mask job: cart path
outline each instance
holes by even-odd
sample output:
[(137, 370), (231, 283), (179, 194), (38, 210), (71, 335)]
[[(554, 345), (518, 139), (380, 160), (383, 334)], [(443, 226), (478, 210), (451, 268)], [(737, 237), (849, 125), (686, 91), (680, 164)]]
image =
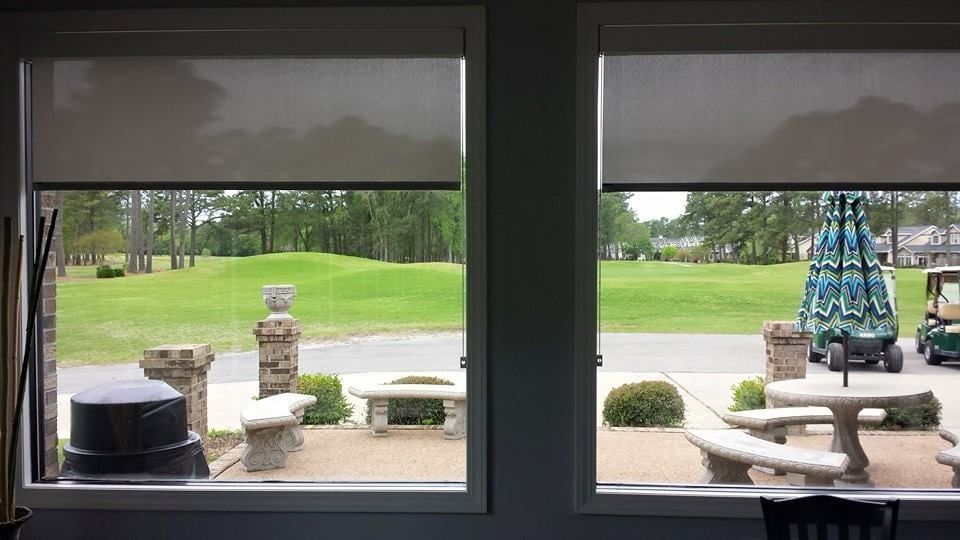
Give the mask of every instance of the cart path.
[[(757, 374), (765, 371), (764, 362), (765, 346), (761, 335), (667, 334), (614, 333), (601, 335), (601, 349), (605, 362), (599, 372), (648, 372)], [(341, 374), (372, 372), (458, 371), (461, 352), (461, 340), (459, 335), (441, 334), (391, 339), (359, 340), (328, 345), (301, 345), (299, 367), (300, 373), (322, 373)], [(74, 393), (104, 381), (143, 378), (142, 369), (135, 363), (104, 366), (89, 366), (58, 369), (58, 393)], [(258, 351), (236, 353), (219, 353), (209, 373), (209, 384), (238, 382), (256, 380), (258, 376)], [(941, 366), (927, 366), (908, 340), (900, 340), (904, 350), (904, 373), (939, 376), (960, 372), (960, 363), (946, 363)], [(882, 363), (874, 367), (851, 362), (849, 371), (883, 371)], [(828, 373), (825, 363), (808, 364), (809, 373)]]

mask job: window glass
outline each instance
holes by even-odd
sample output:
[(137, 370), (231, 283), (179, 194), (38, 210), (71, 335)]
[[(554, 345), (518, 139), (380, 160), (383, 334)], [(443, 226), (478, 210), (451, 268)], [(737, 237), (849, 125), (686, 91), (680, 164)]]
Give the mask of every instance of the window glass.
[(54, 248), (56, 269), (44, 290), (43, 377), (43, 468), (47, 479), (148, 481), (189, 479), (219, 482), (431, 482), (463, 484), (466, 480), (466, 371), (461, 366), (466, 344), (466, 233), (464, 181), (462, 58), (331, 58), (215, 59), (113, 58), (33, 61), (33, 177), (40, 212), (61, 209)]
[[(949, 365), (960, 358), (955, 312), (960, 258), (954, 239), (960, 200), (955, 192), (910, 190), (908, 181), (948, 187), (958, 179), (952, 149), (960, 137), (957, 53), (792, 52), (762, 53), (605, 55), (601, 57), (598, 212), (598, 339), (596, 476), (599, 484), (712, 484), (831, 485), (861, 488), (950, 488), (953, 472), (934, 458), (953, 445), (936, 431), (960, 416)], [(741, 191), (710, 190), (709, 184), (737, 184)], [(823, 190), (799, 191), (796, 184), (823, 185)], [(892, 191), (856, 191), (853, 183)]]
[[(808, 278), (818, 267), (821, 286), (849, 293), (844, 276), (830, 282), (830, 231), (821, 231), (830, 208), (821, 191), (722, 191), (601, 193), (600, 202), (599, 296), (599, 350), (604, 362), (597, 375), (597, 478), (599, 484), (744, 484), (718, 459), (713, 470), (706, 467), (700, 451), (710, 442), (746, 451), (753, 435), (773, 443), (761, 452), (831, 452), (834, 415), (824, 407), (819, 418), (792, 419), (788, 406), (840, 407), (845, 395), (882, 388), (889, 400), (866, 400), (856, 432), (869, 464), (850, 484), (858, 487), (899, 488), (949, 488), (953, 470), (936, 462), (937, 453), (952, 447), (936, 430), (960, 416), (952, 366), (960, 359), (960, 342), (953, 333), (953, 312), (960, 297), (960, 250), (948, 243), (932, 244), (932, 233), (960, 209), (958, 192), (908, 191), (864, 191), (862, 208), (870, 233), (861, 237), (858, 265), (872, 260), (883, 282), (883, 300), (879, 288), (862, 290), (866, 303), (892, 319), (893, 327), (868, 326), (845, 333), (837, 319), (832, 327), (802, 333), (793, 328), (808, 291)], [(763, 391), (788, 378), (816, 386), (802, 391), (836, 395), (836, 399), (772, 398)], [(761, 467), (743, 471), (752, 483), (760, 485), (802, 485), (795, 475), (774, 475)], [(843, 389), (843, 334), (848, 340), (848, 387)], [(898, 245), (872, 241), (889, 233), (899, 239)], [(930, 274), (939, 276), (937, 288), (927, 291), (925, 283)], [(771, 417), (790, 426), (761, 428)], [(929, 391), (918, 403), (913, 394)], [(829, 305), (830, 292), (817, 306)]]

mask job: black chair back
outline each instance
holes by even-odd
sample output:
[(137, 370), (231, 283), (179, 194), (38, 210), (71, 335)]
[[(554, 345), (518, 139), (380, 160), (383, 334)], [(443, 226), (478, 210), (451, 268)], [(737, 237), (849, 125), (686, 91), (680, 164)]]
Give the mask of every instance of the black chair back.
[(885, 502), (859, 501), (824, 495), (815, 495), (779, 500), (761, 497), (761, 503), (768, 540), (826, 540), (830, 539), (845, 540), (871, 540), (877, 538), (884, 540), (895, 540), (899, 506), (899, 500), (890, 500)]

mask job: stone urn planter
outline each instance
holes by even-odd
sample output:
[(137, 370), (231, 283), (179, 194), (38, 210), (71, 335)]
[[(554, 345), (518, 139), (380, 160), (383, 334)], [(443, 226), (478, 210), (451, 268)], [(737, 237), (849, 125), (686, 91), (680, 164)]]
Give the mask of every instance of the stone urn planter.
[(267, 285), (262, 287), (262, 297), (266, 305), (271, 312), (267, 319), (291, 319), (292, 317), (288, 312), (294, 301), (296, 294), (296, 287), (293, 285)]

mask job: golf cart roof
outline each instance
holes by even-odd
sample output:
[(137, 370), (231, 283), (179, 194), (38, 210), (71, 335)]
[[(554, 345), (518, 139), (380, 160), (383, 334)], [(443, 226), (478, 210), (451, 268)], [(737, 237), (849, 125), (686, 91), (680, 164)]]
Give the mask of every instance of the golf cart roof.
[(881, 271), (895, 273), (895, 267), (887, 266), (880, 266)]
[(943, 267), (940, 267), (933, 270), (939, 273), (960, 273), (960, 266), (947, 266)]

